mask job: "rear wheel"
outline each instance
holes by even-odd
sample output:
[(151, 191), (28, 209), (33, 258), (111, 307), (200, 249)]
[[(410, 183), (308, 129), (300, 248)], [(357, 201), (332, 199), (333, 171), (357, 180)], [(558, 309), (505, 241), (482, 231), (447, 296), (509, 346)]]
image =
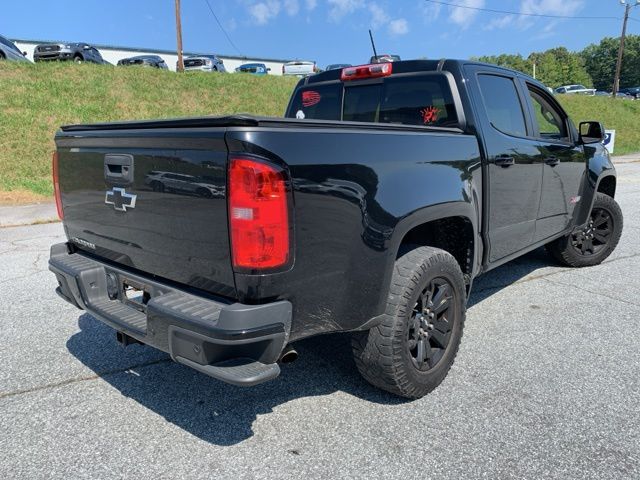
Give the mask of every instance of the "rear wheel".
[(461, 340), (465, 315), (466, 292), (463, 275), (455, 258), (445, 251), (430, 247), (417, 247), (397, 259), (390, 289), (386, 311), (382, 323), (367, 332), (354, 333), (352, 339), (353, 351), (357, 367), (365, 379), (373, 385), (395, 394), (408, 398), (421, 398), (440, 384), (447, 374), (456, 356)]
[(613, 198), (605, 194), (597, 192), (588, 222), (583, 228), (546, 245), (546, 249), (555, 260), (564, 265), (575, 267), (593, 266), (599, 264), (609, 256), (618, 244), (623, 229), (623, 217), (620, 207)]

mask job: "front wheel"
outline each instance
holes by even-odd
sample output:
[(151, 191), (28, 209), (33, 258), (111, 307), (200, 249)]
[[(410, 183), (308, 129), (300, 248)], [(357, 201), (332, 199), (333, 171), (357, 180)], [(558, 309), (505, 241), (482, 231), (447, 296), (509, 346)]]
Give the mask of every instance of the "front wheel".
[(546, 245), (546, 249), (555, 260), (564, 265), (574, 267), (581, 267), (598, 265), (610, 255), (618, 244), (623, 228), (623, 216), (620, 207), (613, 198), (605, 194), (597, 192), (588, 222), (582, 229), (560, 238)]
[(446, 376), (455, 359), (461, 340), (465, 315), (466, 293), (463, 275), (455, 258), (446, 251), (430, 247), (418, 247), (402, 255), (396, 261), (387, 303), (387, 307), (381, 323), (367, 332), (354, 333), (352, 337), (352, 348), (358, 370), (369, 383), (394, 394), (408, 398), (420, 398), (436, 388)]

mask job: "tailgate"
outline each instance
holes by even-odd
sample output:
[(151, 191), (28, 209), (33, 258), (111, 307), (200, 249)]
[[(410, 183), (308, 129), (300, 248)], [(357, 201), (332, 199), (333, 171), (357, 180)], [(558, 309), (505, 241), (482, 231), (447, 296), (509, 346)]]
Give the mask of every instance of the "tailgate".
[(81, 249), (116, 263), (145, 273), (231, 298), (235, 297), (235, 288), (230, 256), (226, 198), (227, 152), (224, 127), (202, 128), (197, 127), (165, 128), (161, 122), (145, 124), (143, 128), (133, 128), (125, 124), (105, 127), (70, 128), (58, 133), (56, 140), (59, 162), (59, 178), (64, 214), (64, 226), (69, 239)]

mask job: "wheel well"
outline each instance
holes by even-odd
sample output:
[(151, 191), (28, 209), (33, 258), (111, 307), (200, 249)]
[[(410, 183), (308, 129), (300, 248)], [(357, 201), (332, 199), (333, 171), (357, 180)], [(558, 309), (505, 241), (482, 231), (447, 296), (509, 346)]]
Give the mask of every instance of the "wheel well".
[(78, 58), (82, 60), (84, 60), (84, 58), (82, 54), (78, 53), (76, 53), (73, 58), (75, 59)]
[(474, 243), (473, 227), (471, 222), (468, 218), (459, 216), (440, 219), (416, 226), (407, 233), (402, 240), (398, 254), (399, 257), (408, 245), (429, 246), (442, 249), (454, 256), (466, 278), (471, 274), (473, 265)]
[(615, 194), (616, 186), (616, 178), (613, 176), (608, 176), (603, 178), (598, 185), (597, 191), (605, 194), (613, 198), (614, 198)]

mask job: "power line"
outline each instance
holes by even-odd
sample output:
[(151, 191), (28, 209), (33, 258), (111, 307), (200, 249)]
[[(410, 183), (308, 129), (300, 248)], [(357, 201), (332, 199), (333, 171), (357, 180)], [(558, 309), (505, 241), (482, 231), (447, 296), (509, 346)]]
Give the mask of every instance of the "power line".
[(204, 0), (207, 5), (209, 10), (213, 16), (218, 25), (230, 44), (238, 53), (240, 56), (244, 56), (243, 54), (234, 43), (222, 25), (214, 11), (211, 6), (209, 2), (209, 0)]
[(551, 18), (570, 19), (593, 19), (604, 20), (602, 19), (615, 20), (620, 20), (620, 17), (606, 16), (580, 16), (558, 15), (545, 14), (525, 13), (521, 12), (500, 10), (470, 6), (458, 4), (437, 0), (424, 0), (431, 3), (454, 7), (486, 12), (519, 16), (521, 16)]

